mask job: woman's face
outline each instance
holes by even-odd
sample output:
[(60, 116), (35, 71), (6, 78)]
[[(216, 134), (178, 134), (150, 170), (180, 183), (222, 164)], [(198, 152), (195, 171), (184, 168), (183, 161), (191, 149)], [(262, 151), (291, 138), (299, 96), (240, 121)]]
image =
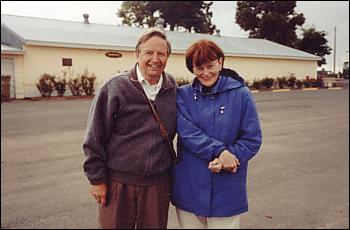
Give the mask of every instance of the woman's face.
[(208, 62), (199, 66), (193, 66), (193, 72), (196, 76), (196, 77), (200, 82), (203, 85), (207, 87), (211, 87), (217, 80), (219, 76), (219, 71), (221, 70), (222, 64), (222, 60), (220, 59), (216, 59), (218, 60)]

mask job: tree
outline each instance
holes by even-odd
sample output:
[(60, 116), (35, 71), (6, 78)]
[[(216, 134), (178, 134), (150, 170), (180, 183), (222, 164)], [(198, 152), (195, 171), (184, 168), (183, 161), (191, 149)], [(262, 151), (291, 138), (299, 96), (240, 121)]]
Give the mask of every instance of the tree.
[(322, 64), (326, 64), (326, 60), (325, 60), (324, 56), (330, 54), (332, 49), (327, 45), (328, 40), (324, 37), (328, 34), (324, 31), (316, 31), (315, 27), (312, 27), (308, 28), (302, 28), (302, 38), (297, 41), (295, 49), (296, 48), (312, 54), (322, 57), (322, 60), (318, 61), (318, 66), (321, 66)]
[[(261, 38), (269, 40), (319, 56), (323, 59), (317, 62), (319, 66), (326, 63), (324, 56), (330, 54), (331, 49), (327, 44), (326, 33), (323, 31), (318, 31), (314, 28), (304, 28), (300, 27), (304, 24), (305, 19), (302, 13), (298, 14), (293, 10), (296, 6), (296, 1), (238, 1), (236, 15), (235, 14), (236, 21), (245, 31), (249, 31), (249, 37), (256, 38)], [(302, 37), (298, 39), (296, 32), (298, 26), (302, 31)]]
[(210, 12), (210, 7), (213, 2), (203, 1), (132, 1), (124, 1), (121, 7), (118, 11), (117, 15), (123, 18), (122, 23), (128, 25), (135, 25), (139, 27), (147, 26), (149, 27), (153, 27), (157, 16), (164, 18), (167, 27), (169, 25), (171, 31), (183, 29), (189, 32), (195, 31), (196, 32), (212, 34), (216, 27), (211, 22), (212, 12)]
[(293, 10), (296, 6), (296, 1), (238, 1), (236, 15), (235, 14), (236, 23), (240, 25), (242, 29), (249, 32), (249, 37), (254, 38), (262, 38), (292, 47), (294, 46), (297, 39), (297, 36), (295, 30), (304, 23), (305, 19), (303, 14), (298, 14)]
[(148, 1), (123, 1), (121, 8), (122, 9), (119, 9), (117, 13), (118, 17), (119, 17), (123, 18), (122, 23), (124, 25), (135, 25), (138, 27), (143, 27), (144, 25), (153, 26), (155, 21), (155, 18), (153, 17), (153, 13), (150, 6)]

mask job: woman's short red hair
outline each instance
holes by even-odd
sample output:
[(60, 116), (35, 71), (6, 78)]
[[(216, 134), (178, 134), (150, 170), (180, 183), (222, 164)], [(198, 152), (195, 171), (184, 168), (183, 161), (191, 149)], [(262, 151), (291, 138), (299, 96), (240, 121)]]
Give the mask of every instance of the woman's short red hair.
[(186, 56), (186, 65), (189, 71), (193, 73), (193, 67), (196, 66), (200, 66), (203, 64), (222, 58), (222, 66), (224, 62), (224, 54), (222, 50), (217, 44), (210, 40), (206, 39), (201, 39), (192, 44), (186, 51), (185, 58)]

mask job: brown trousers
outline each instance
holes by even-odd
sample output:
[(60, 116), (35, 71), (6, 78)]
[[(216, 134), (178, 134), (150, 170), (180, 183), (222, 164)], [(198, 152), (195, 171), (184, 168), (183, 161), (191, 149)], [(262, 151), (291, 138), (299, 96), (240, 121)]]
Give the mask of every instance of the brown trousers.
[(125, 184), (116, 181), (112, 181), (108, 184), (107, 201), (107, 205), (104, 207), (100, 206), (99, 211), (99, 220), (102, 228), (105, 229), (167, 229), (168, 214), (170, 199), (170, 181), (148, 186), (140, 186)]

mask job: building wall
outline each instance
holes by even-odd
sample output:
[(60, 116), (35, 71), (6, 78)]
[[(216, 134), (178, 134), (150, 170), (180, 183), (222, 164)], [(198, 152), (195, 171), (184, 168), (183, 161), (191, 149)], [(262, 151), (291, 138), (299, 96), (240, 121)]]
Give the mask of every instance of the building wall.
[(25, 97), (24, 88), (24, 82), (23, 61), (23, 57), (22, 55), (12, 54), (1, 54), (2, 64), (3, 64), (3, 60), (11, 60), (11, 63), (13, 63), (12, 67), (11, 65), (12, 70), (3, 70), (3, 65), (2, 68), (1, 69), (2, 75), (11, 75), (10, 88), (11, 94), (11, 98), (23, 98)]
[(230, 67), (234, 69), (239, 73), (247, 80), (252, 81), (255, 79), (261, 79), (265, 77), (271, 77), (275, 78), (280, 77), (288, 77), (292, 74), (298, 79), (304, 79), (308, 76), (316, 79), (317, 73), (317, 61), (296, 60), (288, 59), (255, 58), (231, 57), (227, 57), (225, 61), (225, 66)]
[[(40, 76), (45, 73), (52, 74), (58, 77), (64, 77), (63, 71), (67, 71), (66, 80), (77, 77), (78, 74), (83, 74), (86, 68), (89, 74), (95, 73), (96, 77), (96, 88), (107, 78), (115, 74), (131, 68), (135, 62), (135, 58), (133, 52), (122, 52), (122, 58), (110, 58), (105, 56), (106, 51), (101, 50), (85, 49), (65, 48), (30, 46), (25, 46), (25, 57), (24, 64), (25, 80), (24, 84), (26, 89), (26, 97), (41, 96), (35, 85), (39, 80)], [(62, 65), (62, 58), (72, 58), (72, 67), (67, 67)], [(71, 95), (68, 86), (65, 95)]]
[[(109, 58), (105, 56), (106, 50), (85, 49), (32, 46), (26, 45), (23, 63), (23, 77), (24, 97), (41, 96), (35, 85), (38, 81), (41, 75), (45, 73), (53, 74), (59, 77), (63, 77), (63, 71), (68, 70), (72, 73), (72, 77), (76, 77), (78, 73), (82, 74), (86, 68), (90, 74), (93, 73), (97, 76), (96, 85), (96, 89), (108, 78), (113, 75), (129, 69), (133, 66), (136, 60), (134, 52), (128, 51), (119, 51), (123, 54), (121, 58)], [(289, 60), (278, 59), (256, 58), (226, 57), (225, 62), (225, 67), (234, 69), (249, 82), (255, 79), (261, 79), (267, 76), (272, 77), (276, 77), (289, 76), (293, 73), (298, 79), (302, 79), (307, 76), (316, 77), (317, 67), (317, 61)], [(166, 71), (172, 74), (179, 79), (186, 79), (193, 80), (193, 75), (187, 69), (185, 63), (184, 54), (173, 54), (170, 57), (167, 64)], [(72, 67), (66, 67), (62, 66), (62, 58), (72, 58)], [(67, 86), (66, 95), (71, 95)], [(68, 81), (70, 76), (66, 76)], [(19, 74), (22, 71), (18, 70)]]
[[(290, 77), (292, 73), (297, 79), (304, 79), (308, 76), (316, 79), (317, 73), (317, 61), (294, 60), (288, 59), (255, 58), (237, 57), (226, 57), (225, 60), (224, 67), (233, 69), (237, 72), (247, 81), (251, 82), (255, 79), (261, 79), (265, 77), (271, 77), (275, 78), (280, 77)], [(180, 79), (181, 78), (188, 79), (192, 80), (194, 78), (193, 74), (188, 71), (186, 67), (184, 55), (182, 54), (172, 54), (168, 62), (166, 70), (171, 73), (176, 77)]]

